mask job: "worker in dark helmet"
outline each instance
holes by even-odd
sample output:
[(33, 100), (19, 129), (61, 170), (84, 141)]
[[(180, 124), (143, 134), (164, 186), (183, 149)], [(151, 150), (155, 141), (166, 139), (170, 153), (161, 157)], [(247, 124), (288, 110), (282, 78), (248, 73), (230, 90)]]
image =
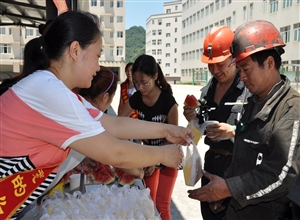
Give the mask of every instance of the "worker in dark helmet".
[[(213, 77), (206, 86), (201, 89), (201, 99), (203, 104), (197, 114), (195, 110), (188, 106), (184, 106), (184, 115), (188, 121), (196, 120), (200, 125), (206, 120), (214, 120), (220, 123), (207, 125), (205, 140), (205, 144), (209, 145), (209, 149), (205, 154), (204, 169), (213, 174), (223, 177), (227, 168), (231, 164), (234, 141), (235, 129), (234, 125), (242, 109), (242, 105), (245, 99), (250, 93), (245, 91), (244, 83), (240, 80), (240, 76), (235, 66), (230, 64), (233, 60), (230, 48), (234, 35), (233, 31), (227, 26), (214, 27), (205, 38), (203, 46), (203, 54), (201, 61), (208, 64), (208, 68)], [(225, 215), (230, 199), (229, 198), (219, 203), (218, 209), (215, 208), (215, 203), (201, 202), (201, 213), (204, 220), (221, 220)], [(208, 179), (204, 177), (201, 180), (201, 185), (203, 186), (209, 183)]]
[(236, 29), (231, 50), (234, 58), (231, 64), (235, 64), (240, 73), (240, 77), (253, 96), (248, 99), (248, 103), (245, 107), (240, 121), (237, 121), (232, 163), (227, 170), (224, 178), (204, 172), (204, 176), (211, 181), (205, 187), (188, 191), (189, 197), (207, 202), (220, 201), (231, 196), (231, 201), (226, 213), (226, 219), (252, 219), (291, 219), (291, 202), (287, 195), (295, 182), (300, 166), (300, 128), (300, 97), (298, 92), (291, 87), (289, 79), (278, 72), (281, 65), (281, 56), (284, 52), (285, 44), (279, 32), (271, 22), (260, 20), (254, 20), (241, 25)]

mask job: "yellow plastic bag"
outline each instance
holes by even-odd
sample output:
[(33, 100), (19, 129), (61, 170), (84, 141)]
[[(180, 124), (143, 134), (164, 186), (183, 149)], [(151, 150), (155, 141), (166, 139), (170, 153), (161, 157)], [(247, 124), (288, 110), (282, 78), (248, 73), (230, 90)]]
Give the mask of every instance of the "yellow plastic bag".
[(201, 158), (195, 143), (192, 140), (192, 145), (187, 146), (186, 149), (186, 156), (185, 156), (183, 168), (185, 183), (188, 186), (194, 186), (199, 180), (202, 176), (202, 163)]

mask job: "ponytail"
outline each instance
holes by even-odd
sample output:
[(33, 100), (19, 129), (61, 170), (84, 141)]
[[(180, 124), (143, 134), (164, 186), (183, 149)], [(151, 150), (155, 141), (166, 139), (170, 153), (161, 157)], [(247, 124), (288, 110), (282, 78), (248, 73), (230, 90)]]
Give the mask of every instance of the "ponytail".
[(171, 86), (166, 80), (159, 64), (157, 62), (158, 76), (156, 82), (155, 80), (156, 85), (162, 89), (162, 90), (167, 92), (171, 94), (172, 96), (173, 94), (173, 92)]
[(23, 64), (24, 62), (22, 73), (13, 78), (4, 80), (0, 86), (0, 95), (2, 95), (6, 90), (7, 92), (8, 88), (12, 86), (22, 79), (31, 74), (37, 70), (43, 70), (48, 68), (50, 62), (44, 50), (45, 46), (43, 42), (43, 38), (42, 37), (38, 37), (31, 40), (25, 45), (23, 59)]

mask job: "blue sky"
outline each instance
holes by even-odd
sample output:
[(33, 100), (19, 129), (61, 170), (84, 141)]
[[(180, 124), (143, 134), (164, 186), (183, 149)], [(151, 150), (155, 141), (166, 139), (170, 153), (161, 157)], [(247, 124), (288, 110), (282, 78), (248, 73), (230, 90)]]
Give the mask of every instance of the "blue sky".
[(126, 29), (128, 29), (133, 26), (141, 26), (145, 28), (146, 28), (146, 20), (151, 16), (149, 15), (158, 14), (162, 14), (163, 12), (163, 6), (164, 2), (169, 2), (172, 0), (126, 0)]

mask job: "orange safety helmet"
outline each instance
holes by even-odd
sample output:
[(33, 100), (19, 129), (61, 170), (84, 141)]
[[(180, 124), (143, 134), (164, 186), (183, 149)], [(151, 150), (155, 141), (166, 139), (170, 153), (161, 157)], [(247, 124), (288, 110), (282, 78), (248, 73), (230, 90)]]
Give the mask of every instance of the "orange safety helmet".
[(201, 59), (201, 61), (205, 63), (212, 64), (222, 62), (232, 55), (230, 51), (230, 46), (231, 46), (234, 35), (233, 31), (227, 26), (218, 26), (220, 27), (214, 26), (211, 30), (207, 35), (205, 38), (203, 46), (204, 50), (203, 55)]
[(241, 60), (246, 58), (252, 54), (261, 51), (271, 49), (278, 47), (284, 47), (285, 45), (281, 36), (279, 32), (272, 23), (264, 20), (255, 20), (244, 23), (237, 28), (235, 32), (234, 38), (232, 44), (231, 52), (234, 58), (232, 62), (233, 64)]

